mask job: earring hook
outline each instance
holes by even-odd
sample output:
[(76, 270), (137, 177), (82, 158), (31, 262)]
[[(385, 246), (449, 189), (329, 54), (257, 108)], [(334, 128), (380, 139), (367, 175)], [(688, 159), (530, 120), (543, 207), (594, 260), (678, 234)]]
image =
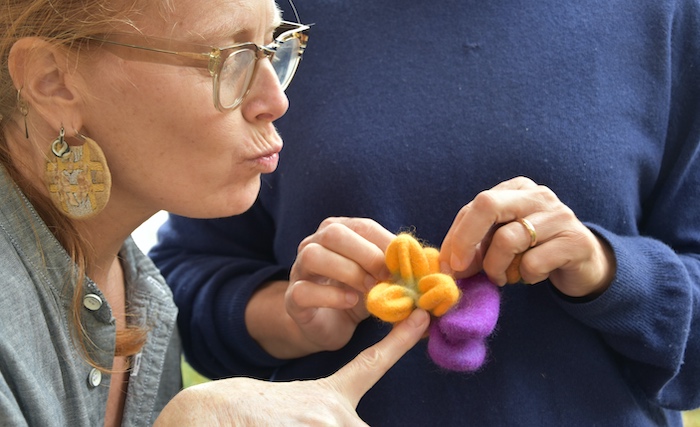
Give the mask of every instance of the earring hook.
[(70, 152), (70, 147), (65, 141), (65, 129), (61, 126), (58, 137), (52, 142), (51, 146), (51, 150), (54, 155), (59, 158), (63, 158), (67, 156)]

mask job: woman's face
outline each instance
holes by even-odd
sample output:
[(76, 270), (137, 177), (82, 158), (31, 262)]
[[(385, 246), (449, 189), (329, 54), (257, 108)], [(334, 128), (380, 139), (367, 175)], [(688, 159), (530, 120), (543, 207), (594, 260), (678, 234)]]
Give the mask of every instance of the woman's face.
[[(241, 213), (251, 206), (258, 194), (261, 173), (271, 173), (276, 167), (282, 142), (273, 124), (289, 107), (269, 60), (259, 60), (248, 94), (239, 107), (222, 113), (216, 109), (212, 100), (212, 78), (206, 69), (123, 59), (105, 50), (86, 69), (87, 93), (82, 132), (96, 141), (104, 151), (112, 174), (113, 185), (110, 205), (120, 211), (149, 211), (164, 210), (190, 217), (219, 217)], [(153, 7), (135, 25), (147, 35), (220, 47), (248, 41), (261, 45), (269, 43), (279, 18), (273, 0), (173, 0), (174, 8), (166, 13)]]

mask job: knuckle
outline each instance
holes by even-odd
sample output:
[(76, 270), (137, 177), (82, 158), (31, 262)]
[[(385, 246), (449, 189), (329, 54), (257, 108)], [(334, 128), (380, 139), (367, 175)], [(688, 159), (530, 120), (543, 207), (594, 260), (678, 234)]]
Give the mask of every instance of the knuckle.
[(307, 245), (310, 244), (313, 240), (314, 235), (309, 235), (311, 236), (308, 236), (301, 241), (297, 247), (297, 253), (298, 253), (302, 252)]
[(321, 245), (317, 243), (309, 243), (301, 249), (297, 255), (296, 262), (304, 265), (313, 264), (319, 257), (323, 249)]
[(382, 351), (374, 347), (369, 347), (360, 353), (360, 354), (356, 360), (358, 364), (361, 369), (372, 370), (382, 369), (384, 363), (383, 363), (386, 358)]
[(511, 182), (517, 186), (524, 187), (529, 187), (533, 185), (536, 185), (534, 181), (531, 179), (525, 176), (517, 176), (512, 179)]
[[(523, 240), (524, 232), (518, 223), (509, 224), (498, 229), (494, 235), (492, 241), (491, 246), (495, 246), (496, 249), (503, 250), (511, 247)], [(527, 235), (529, 241), (529, 234), (528, 236)]]
[(291, 304), (297, 307), (302, 299), (303, 301), (302, 294), (302, 287), (300, 282), (296, 282), (290, 284), (286, 291), (285, 295), (285, 299), (288, 305)]
[(321, 221), (321, 222), (318, 228), (317, 229), (317, 233), (321, 232), (327, 228), (341, 224), (343, 222), (343, 218), (339, 217), (328, 217)]
[(361, 236), (370, 236), (373, 230), (375, 229), (376, 223), (369, 222), (368, 220), (362, 220), (353, 226), (354, 231)]
[(336, 222), (331, 222), (325, 227), (317, 233), (319, 243), (324, 244), (328, 242), (339, 238), (346, 233), (347, 227), (343, 224)]
[(542, 201), (543, 204), (549, 206), (561, 204), (561, 202), (556, 194), (552, 189), (547, 186), (543, 185), (537, 185), (536, 190), (538, 196)]
[(561, 213), (563, 217), (563, 220), (568, 221), (572, 221), (579, 222), (579, 221), (576, 215), (572, 209), (567, 206), (562, 204), (562, 208)]
[(308, 301), (308, 292), (306, 292), (306, 287), (300, 283), (295, 286), (290, 286), (285, 294), (284, 302), (287, 313), (291, 315), (295, 320), (299, 321), (299, 313), (303, 310), (316, 307)]
[(492, 212), (497, 205), (496, 197), (491, 190), (485, 190), (476, 195), (476, 196), (470, 204), (472, 210), (479, 212)]
[(375, 235), (378, 231), (382, 229), (378, 222), (369, 218), (357, 217), (354, 218), (350, 218), (346, 224), (346, 233), (348, 229), (349, 230), (365, 238)]

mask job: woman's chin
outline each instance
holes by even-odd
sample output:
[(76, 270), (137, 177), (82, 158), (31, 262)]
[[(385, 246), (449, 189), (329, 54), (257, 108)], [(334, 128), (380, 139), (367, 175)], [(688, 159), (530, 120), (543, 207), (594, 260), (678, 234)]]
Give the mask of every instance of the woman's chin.
[(257, 199), (260, 189), (260, 178), (259, 174), (257, 178), (252, 180), (242, 187), (239, 183), (236, 187), (238, 191), (226, 191), (204, 197), (199, 197), (193, 196), (189, 202), (184, 206), (174, 206), (164, 209), (177, 215), (192, 218), (206, 219), (227, 217), (241, 214), (250, 209)]
[(258, 177), (243, 188), (238, 191), (228, 193), (224, 196), (222, 196), (221, 201), (229, 200), (221, 204), (216, 210), (220, 210), (220, 213), (211, 217), (227, 217), (241, 214), (249, 210), (253, 205), (257, 199), (260, 191), (261, 182), (260, 179), (260, 174)]

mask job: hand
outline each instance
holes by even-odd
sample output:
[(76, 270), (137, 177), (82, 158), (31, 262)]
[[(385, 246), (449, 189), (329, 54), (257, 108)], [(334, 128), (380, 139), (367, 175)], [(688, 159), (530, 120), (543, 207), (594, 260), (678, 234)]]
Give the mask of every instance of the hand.
[(361, 218), (329, 218), (323, 222), (315, 233), (302, 241), (299, 247), (297, 258), (290, 272), (290, 281), (285, 296), (286, 309), (312, 347), (309, 351), (336, 350), (343, 347), (350, 339), (358, 323), (370, 315), (362, 302), (364, 294), (378, 282), (390, 276), (385, 264), (385, 250), (395, 236), (373, 220)]
[[(493, 282), (502, 286), (506, 283), (506, 270), (516, 257), (521, 254), (519, 270), (522, 280), (527, 283), (536, 283), (548, 279), (564, 294), (574, 297), (600, 294), (609, 286), (615, 273), (615, 261), (611, 248), (580, 222), (572, 210), (562, 203), (549, 188), (537, 184), (527, 178), (519, 177), (501, 183), (489, 190), (482, 192), (460, 210), (442, 244), (440, 257), (441, 263), (458, 277), (470, 276), (483, 269)], [(532, 225), (536, 233), (536, 245), (531, 247), (531, 235), (527, 228), (516, 220), (526, 218)]]
[(429, 324), (429, 316), (424, 310), (415, 310), (409, 318), (395, 326), (383, 340), (359, 354), (356, 358), (330, 377), (317, 380), (273, 383), (247, 378), (237, 378), (215, 381), (187, 388), (178, 394), (164, 409), (155, 423), (155, 427), (165, 426), (237, 425), (274, 426), (294, 425), (363, 426), (367, 425), (356, 414), (355, 409), (361, 398), (420, 338)]

